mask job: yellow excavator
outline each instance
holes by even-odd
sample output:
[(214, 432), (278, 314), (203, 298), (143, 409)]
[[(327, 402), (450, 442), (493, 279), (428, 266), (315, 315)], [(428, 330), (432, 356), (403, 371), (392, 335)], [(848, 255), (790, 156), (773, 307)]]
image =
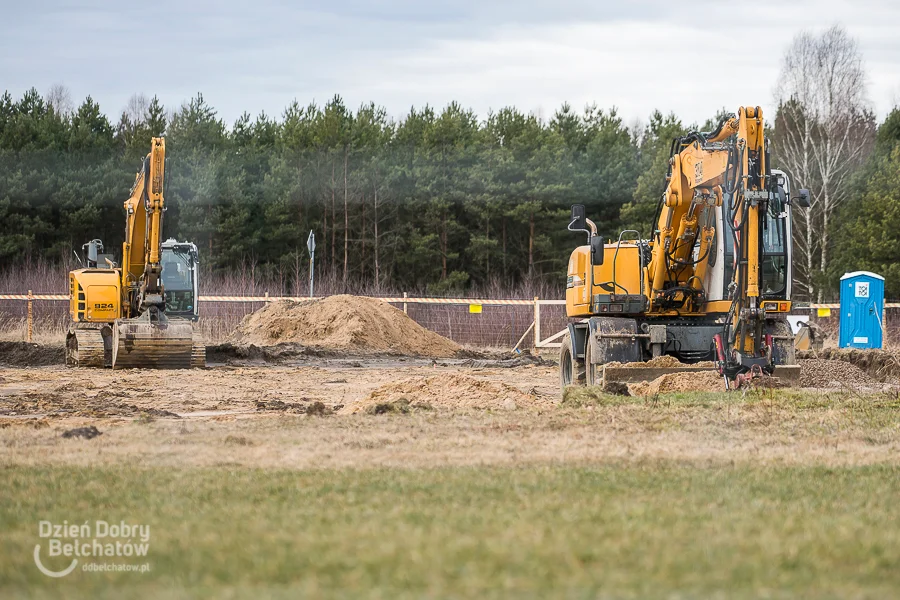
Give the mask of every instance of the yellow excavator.
[[(560, 381), (562, 386), (648, 380), (672, 372), (714, 369), (722, 376), (725, 389), (737, 387), (757, 376), (773, 374), (789, 382), (799, 378), (788, 315), (792, 305), (791, 207), (809, 207), (809, 193), (803, 189), (792, 199), (789, 177), (783, 172), (772, 170), (761, 108), (741, 107), (736, 115), (728, 115), (712, 133), (695, 132), (673, 139), (666, 183), (648, 239), (636, 231), (623, 231), (611, 241), (598, 234), (597, 225), (586, 218), (584, 205), (573, 206), (569, 230), (587, 234), (587, 244), (572, 251), (567, 270), (566, 307), (570, 322), (560, 350)], [(680, 365), (651, 360), (664, 355), (676, 356)]]
[(205, 366), (205, 347), (194, 338), (192, 323), (198, 319), (198, 251), (193, 243), (162, 239), (163, 215), (166, 209), (164, 195), (166, 158), (164, 138), (153, 138), (150, 151), (137, 174), (129, 198), (125, 201), (126, 225), (121, 265), (117, 265), (110, 255), (105, 255), (102, 241), (95, 239), (84, 245), (84, 267), (70, 272), (69, 285), (71, 322), (66, 339), (66, 362), (68, 366), (127, 368), (185, 368)]

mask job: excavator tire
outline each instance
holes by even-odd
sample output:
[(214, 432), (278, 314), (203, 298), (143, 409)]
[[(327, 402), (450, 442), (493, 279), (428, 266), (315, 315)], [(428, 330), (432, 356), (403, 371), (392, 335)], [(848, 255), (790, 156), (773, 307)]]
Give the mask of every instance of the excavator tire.
[(573, 347), (572, 341), (570, 335), (566, 334), (561, 343), (559, 364), (560, 372), (560, 385), (562, 389), (570, 385), (585, 385), (585, 363), (583, 359), (577, 359)]
[(132, 368), (183, 369), (191, 368), (194, 364), (193, 339), (193, 329), (190, 321), (176, 318), (170, 318), (152, 322), (147, 314), (137, 318), (116, 320), (113, 329), (113, 345), (112, 367), (116, 369)]
[(66, 340), (66, 365), (72, 367), (105, 367), (105, 349), (103, 336), (100, 329), (77, 329), (68, 333)]

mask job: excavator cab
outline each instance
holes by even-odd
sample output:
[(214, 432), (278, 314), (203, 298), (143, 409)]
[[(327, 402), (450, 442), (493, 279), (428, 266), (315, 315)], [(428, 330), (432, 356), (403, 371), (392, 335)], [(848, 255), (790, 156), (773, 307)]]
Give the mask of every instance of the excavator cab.
[(199, 318), (198, 295), (199, 280), (198, 253), (196, 245), (188, 242), (178, 242), (171, 237), (161, 245), (161, 272), (162, 284), (164, 291), (165, 309), (166, 315), (181, 317), (195, 321)]

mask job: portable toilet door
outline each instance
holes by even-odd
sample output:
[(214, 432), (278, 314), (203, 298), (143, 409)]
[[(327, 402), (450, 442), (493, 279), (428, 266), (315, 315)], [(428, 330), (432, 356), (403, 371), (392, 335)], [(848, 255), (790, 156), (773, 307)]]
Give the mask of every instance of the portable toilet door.
[(884, 277), (870, 272), (859, 271), (845, 274), (841, 277), (840, 300), (839, 346), (855, 348), (881, 348), (883, 335)]

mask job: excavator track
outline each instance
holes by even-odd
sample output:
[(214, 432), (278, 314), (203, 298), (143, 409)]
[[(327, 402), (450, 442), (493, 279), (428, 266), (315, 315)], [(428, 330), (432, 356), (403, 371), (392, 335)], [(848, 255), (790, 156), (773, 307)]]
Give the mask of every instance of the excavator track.
[(192, 346), (191, 365), (192, 368), (206, 368), (206, 349), (205, 344), (198, 342), (194, 342)]
[(104, 339), (100, 329), (79, 329), (68, 333), (66, 343), (66, 365), (73, 367), (106, 367)]
[(132, 319), (117, 319), (113, 328), (113, 338), (114, 342), (112, 364), (113, 369), (136, 368), (191, 368), (195, 363), (192, 325), (189, 321), (181, 319), (164, 319), (160, 321), (151, 321), (147, 315)]

